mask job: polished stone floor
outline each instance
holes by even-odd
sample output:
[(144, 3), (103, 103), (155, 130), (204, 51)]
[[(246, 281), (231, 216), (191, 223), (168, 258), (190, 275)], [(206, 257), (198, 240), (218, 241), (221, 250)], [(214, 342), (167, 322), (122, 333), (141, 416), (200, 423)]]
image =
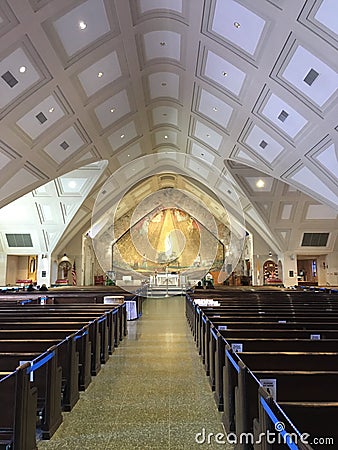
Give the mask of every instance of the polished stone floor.
[(64, 421), (50, 441), (38, 441), (38, 450), (89, 450), (169, 449), (173, 450), (188, 449), (229, 449), (233, 447), (215, 442), (214, 436), (204, 440), (203, 435), (222, 433), (221, 416), (217, 410), (209, 384), (185, 317), (184, 308), (184, 299), (180, 297), (159, 299), (147, 299), (143, 306), (143, 315), (141, 319), (128, 323), (128, 336), (119, 346), (80, 398), (78, 402), (70, 413), (64, 413)]

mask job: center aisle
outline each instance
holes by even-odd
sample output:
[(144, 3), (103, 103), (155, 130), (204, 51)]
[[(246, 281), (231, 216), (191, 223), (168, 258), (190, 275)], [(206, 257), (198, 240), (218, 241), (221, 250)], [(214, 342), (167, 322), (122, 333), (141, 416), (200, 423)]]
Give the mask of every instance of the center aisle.
[[(38, 450), (90, 450), (103, 450), (156, 449), (160, 450), (201, 449), (229, 449), (233, 447), (215, 442), (215, 435), (223, 432), (220, 414), (217, 410), (211, 390), (185, 317), (183, 297), (160, 299), (147, 299), (143, 306), (143, 315), (140, 320), (128, 323), (128, 335), (116, 350), (89, 386), (71, 412), (64, 414), (64, 421), (50, 441), (39, 441)], [(206, 437), (210, 433), (214, 433), (209, 444)], [(205, 442), (203, 443), (203, 430), (205, 430)], [(198, 444), (195, 439), (198, 433)]]

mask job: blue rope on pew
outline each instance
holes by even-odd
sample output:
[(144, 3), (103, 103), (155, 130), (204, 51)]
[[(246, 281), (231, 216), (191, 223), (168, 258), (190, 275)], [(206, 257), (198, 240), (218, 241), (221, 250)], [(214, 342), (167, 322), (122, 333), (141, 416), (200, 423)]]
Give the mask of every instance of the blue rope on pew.
[(101, 318), (98, 320), (98, 323), (100, 323), (107, 319), (107, 316), (105, 316)]
[(118, 313), (118, 309), (114, 309), (116, 310), (113, 310), (113, 315)]
[(218, 338), (218, 337), (216, 333), (211, 329), (210, 330), (212, 334), (216, 341)]
[(273, 423), (275, 427), (275, 430), (279, 432), (282, 435), (283, 439), (283, 443), (286, 443), (291, 450), (299, 450), (299, 448), (295, 443), (291, 442), (288, 441), (291, 440), (287, 438), (287, 433), (283, 427), (279, 430), (281, 423), (275, 415), (262, 396), (260, 396), (260, 402)]
[(205, 324), (207, 321), (208, 320), (204, 317), (206, 316), (202, 316), (202, 319)]
[(226, 351), (226, 355), (229, 360), (232, 364), (238, 373), (240, 372), (240, 368), (239, 366), (231, 355), (229, 351), (227, 349)]
[(22, 305), (24, 305), (28, 303), (32, 302), (32, 299), (26, 299), (28, 300), (23, 300), (19, 303)]
[(33, 364), (29, 367), (27, 369), (27, 374), (29, 374), (32, 372), (33, 372), (45, 364), (56, 355), (54, 350), (53, 352), (51, 352), (39, 361), (35, 363), (33, 361)]
[(84, 331), (83, 333), (75, 335), (74, 340), (75, 341), (83, 337), (88, 334), (88, 330)]

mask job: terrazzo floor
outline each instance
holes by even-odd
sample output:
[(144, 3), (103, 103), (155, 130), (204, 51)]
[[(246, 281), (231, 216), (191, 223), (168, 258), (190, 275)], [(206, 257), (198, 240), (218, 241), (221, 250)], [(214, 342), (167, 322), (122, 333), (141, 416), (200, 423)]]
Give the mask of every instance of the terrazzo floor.
[[(128, 335), (116, 350), (91, 383), (71, 412), (63, 414), (64, 421), (52, 438), (48, 441), (38, 441), (38, 450), (87, 450), (169, 449), (173, 450), (188, 449), (233, 449), (228, 445), (216, 442), (214, 436), (218, 433), (225, 433), (221, 424), (221, 414), (217, 410), (209, 384), (185, 317), (183, 296), (160, 299), (147, 299), (143, 306), (143, 315), (141, 319), (128, 323)], [(213, 433), (208, 443), (207, 437), (208, 433)], [(203, 429), (206, 437), (204, 441)]]

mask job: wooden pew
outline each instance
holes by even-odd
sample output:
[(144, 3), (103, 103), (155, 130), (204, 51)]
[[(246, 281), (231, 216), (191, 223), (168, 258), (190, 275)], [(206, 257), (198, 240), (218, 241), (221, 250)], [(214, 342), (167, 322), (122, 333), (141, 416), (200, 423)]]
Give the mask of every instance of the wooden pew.
[(32, 384), (37, 388), (37, 409), (35, 416), (38, 420), (38, 426), (43, 439), (48, 439), (54, 434), (56, 430), (62, 422), (61, 394), (62, 390), (62, 368), (58, 365), (57, 356), (58, 350), (56, 345), (43, 353), (0, 353), (0, 369), (7, 369), (14, 371), (22, 362), (29, 362), (30, 366), (26, 371), (30, 375)]
[[(42, 307), (26, 308), (21, 306), (13, 308), (0, 308), (0, 351), (8, 354), (2, 353), (0, 366), (6, 373), (10, 370), (14, 370), (20, 361), (28, 360), (32, 362), (34, 370), (34, 382), (38, 389), (38, 414), (43, 438), (50, 438), (62, 421), (61, 408), (61, 397), (64, 411), (70, 411), (75, 404), (79, 397), (79, 387), (85, 389), (90, 381), (90, 371), (92, 367), (97, 371), (95, 358), (91, 358), (91, 344), (89, 337), (97, 344), (96, 352), (99, 356), (99, 363), (107, 361), (108, 355), (108, 321), (113, 331), (112, 336), (112, 346), (114, 346), (115, 335), (114, 322), (119, 321), (117, 314), (121, 308), (112, 308), (104, 305), (83, 312), (81, 307), (49, 309)], [(79, 331), (74, 328), (70, 328), (68, 322), (82, 326)], [(41, 362), (47, 355), (53, 353), (53, 358), (49, 358), (47, 362)], [(38, 328), (44, 323), (48, 329)], [(61, 329), (55, 328), (55, 324), (59, 324)], [(89, 319), (89, 323), (83, 326), (84, 322)]]
[[(216, 338), (212, 343), (210, 350), (210, 380), (213, 390), (215, 390), (215, 399), (219, 410), (223, 411), (223, 369), (225, 362), (225, 348), (227, 344), (233, 349), (240, 348), (245, 352), (267, 352), (271, 351), (276, 352), (308, 352), (312, 353), (327, 352), (335, 352), (338, 348), (338, 340), (332, 340), (290, 339), (275, 339), (273, 335), (269, 338), (255, 338), (228, 339), (226, 331), (216, 333)], [(225, 333), (226, 338), (222, 337)]]
[[(211, 377), (211, 384), (214, 389), (215, 354), (217, 350), (217, 333), (221, 334), (227, 341), (230, 345), (235, 344), (243, 344), (243, 351), (260, 351), (269, 350), (266, 346), (272, 338), (267, 334), (263, 335), (264, 337), (260, 337), (260, 333), (262, 324), (261, 321), (255, 324), (246, 323), (245, 326), (257, 332), (256, 337), (239, 337), (241, 338), (232, 337), (228, 330), (223, 330), (220, 323), (213, 324), (207, 320), (204, 325), (203, 334), (204, 343), (202, 349), (204, 357), (203, 360), (205, 364), (206, 373)], [(286, 351), (290, 350), (299, 351), (305, 350), (310, 351), (319, 351), (322, 346), (323, 339), (318, 340), (310, 338), (312, 334), (322, 334), (332, 328), (325, 323), (317, 324), (318, 333), (316, 331), (315, 324), (295, 324), (276, 324), (276, 330), (290, 330), (300, 326), (303, 331), (309, 328), (307, 339), (297, 339), (297, 340), (285, 338), (273, 337), (274, 341), (272, 351)], [(325, 339), (327, 346), (327, 351), (335, 351), (337, 343), (335, 339)], [(228, 326), (230, 327), (237, 326), (237, 321)], [(274, 324), (272, 322), (267, 329), (274, 328)], [(284, 325), (289, 326), (285, 328)]]
[[(274, 370), (268, 371), (251, 371), (241, 362), (239, 362), (240, 370), (238, 376), (238, 385), (235, 389), (235, 429), (238, 434), (252, 432), (254, 419), (257, 419), (259, 414), (258, 393), (259, 382), (265, 383), (261, 380), (276, 380), (276, 388), (277, 400), (279, 404), (284, 402), (299, 403), (338, 403), (338, 393), (336, 387), (338, 376), (338, 371), (290, 371), (292, 370), (278, 371)], [(290, 416), (293, 422), (295, 423), (295, 416)]]
[[(122, 340), (127, 334), (127, 315), (125, 305), (120, 303), (107, 305), (103, 305), (103, 300), (105, 296), (114, 295), (125, 295), (125, 291), (112, 292), (105, 290), (101, 291), (93, 290), (86, 291), (85, 289), (77, 289), (73, 291), (68, 290), (66, 291), (59, 290), (53, 291), (48, 291), (44, 293), (38, 291), (34, 292), (26, 292), (11, 294), (0, 294), (0, 309), (3, 301), (5, 302), (29, 305), (29, 302), (39, 304), (40, 299), (42, 296), (47, 298), (47, 305), (54, 305), (61, 308), (66, 306), (70, 308), (78, 307), (82, 309), (86, 308), (91, 310), (100, 308), (113, 308), (114, 306), (119, 309), (118, 314), (119, 320), (114, 324), (116, 325), (115, 336), (119, 336), (119, 338), (115, 339), (115, 346), (119, 345), (119, 340)], [(142, 307), (142, 292), (137, 297), (140, 311)], [(114, 347), (112, 347), (113, 352)]]
[[(1, 322), (1, 315), (0, 317), (0, 332), (7, 329), (16, 330), (22, 330), (23, 328), (29, 330), (56, 330), (79, 330), (83, 329), (88, 331), (88, 336), (84, 335), (84, 339), (78, 340), (77, 338), (77, 350), (79, 353), (79, 363), (80, 367), (79, 372), (79, 386), (80, 390), (85, 390), (91, 380), (91, 374), (95, 375), (98, 371), (100, 366), (100, 353), (97, 349), (97, 342), (100, 342), (99, 328), (94, 320), (88, 323), (82, 320), (77, 322), (71, 321), (70, 322), (58, 320), (47, 321), (47, 318), (42, 318), (39, 321), (36, 317), (33, 321), (9, 322)], [(94, 349), (92, 352), (92, 344)], [(91, 373), (92, 367), (93, 369), (93, 373)]]
[[(335, 336), (331, 336), (337, 325), (338, 321), (330, 326), (328, 320), (324, 319), (322, 322), (318, 319), (318, 323), (314, 323), (311, 330), (310, 324), (313, 320), (312, 316), (308, 322), (297, 321), (297, 317), (293, 318), (293, 320), (285, 323), (284, 321), (278, 322), (274, 321), (262, 322), (260, 318), (255, 319), (251, 318), (246, 322), (239, 321), (241, 322), (234, 321), (226, 317), (209, 317), (202, 313), (197, 326), (196, 325), (195, 339), (199, 352), (202, 357), (204, 364), (205, 362), (206, 342), (205, 340), (210, 338), (206, 333), (206, 322), (209, 321), (217, 328), (222, 329), (226, 328), (235, 333), (235, 331), (240, 332), (245, 329), (247, 332), (247, 337), (256, 337), (256, 329), (259, 329), (262, 334), (264, 330), (272, 331), (271, 330), (282, 332), (288, 330), (295, 330), (304, 331), (303, 338), (310, 338), (312, 334), (321, 334), (321, 339), (330, 338), (337, 338), (338, 334), (336, 330)], [(323, 322), (323, 327), (319, 327), (319, 323)], [(308, 329), (308, 333), (304, 332)], [(260, 337), (267, 337), (263, 335)]]
[(62, 406), (65, 411), (70, 411), (78, 400), (79, 396), (78, 374), (79, 360), (79, 356), (76, 350), (76, 344), (74, 339), (75, 335), (70, 335), (60, 342), (60, 341), (44, 339), (37, 339), (29, 341), (23, 340), (0, 340), (0, 353), (43, 353), (49, 349), (50, 347), (57, 346), (57, 363), (62, 369)]
[[(258, 391), (258, 398), (259, 410), (258, 419), (254, 419), (254, 429), (255, 441), (258, 442), (258, 437), (260, 433), (274, 432), (276, 428), (283, 430), (280, 434), (285, 435), (279, 437), (282, 443), (291, 438), (300, 450), (319, 450), (332, 448), (336, 448), (338, 443), (338, 432), (337, 428), (338, 418), (338, 403), (334, 402), (301, 402), (278, 402), (277, 404), (264, 388), (260, 387)], [(270, 443), (263, 440), (263, 441), (254, 445), (254, 450), (272, 450), (290, 448), (283, 444)], [(288, 418), (292, 416), (292, 421)]]
[[(337, 336), (338, 308), (337, 295), (334, 299), (330, 296), (312, 297), (296, 296), (283, 294), (276, 299), (265, 295), (260, 296), (258, 305), (254, 296), (249, 295), (251, 301), (239, 301), (232, 298), (221, 307), (197, 307), (188, 297), (186, 303), (186, 314), (198, 348), (210, 377), (211, 385), (214, 389), (212, 378), (218, 374), (222, 384), (231, 388), (224, 395), (226, 407), (224, 421), (228, 430), (233, 430), (235, 426), (235, 415), (231, 418), (228, 410), (235, 410), (235, 392), (237, 392), (237, 401), (243, 395), (238, 396), (238, 392), (244, 392), (238, 388), (239, 357), (231, 349), (231, 344), (242, 343), (247, 354), (251, 350), (265, 350), (274, 347), (269, 338), (276, 343), (274, 349), (284, 350), (305, 350), (318, 353), (312, 360), (316, 364), (308, 370), (318, 370), (318, 362), (322, 370), (336, 368), (338, 364), (334, 365), (323, 355), (318, 354), (323, 348), (325, 352), (337, 350)], [(222, 371), (216, 370), (223, 365), (217, 359), (215, 364), (213, 357), (218, 358), (217, 346), (219, 342), (223, 342), (221, 355), (227, 355), (223, 378)], [(321, 374), (324, 385), (329, 386), (329, 379), (333, 389), (337, 374)], [(299, 409), (299, 403), (290, 401), (286, 404), (291, 408)], [(320, 407), (317, 402), (311, 402), (312, 408), (324, 410), (323, 401)], [(276, 361), (270, 353), (264, 358), (274, 365)], [(301, 358), (296, 362), (301, 364), (303, 372), (306, 366), (304, 358), (298, 354)], [(254, 336), (257, 340), (257, 328), (265, 335), (258, 337), (258, 345), (255, 346)], [(223, 326), (229, 330), (229, 334), (216, 329)], [(310, 339), (311, 334), (320, 335), (320, 340)], [(279, 364), (284, 365), (286, 360), (285, 353)], [(269, 374), (275, 373), (277, 369), (272, 367)], [(255, 352), (255, 360), (260, 358), (259, 353)], [(216, 382), (216, 401), (219, 401)], [(247, 365), (251, 368), (248, 362), (249, 356), (245, 356)], [(307, 449), (313, 448), (304, 446), (298, 448)], [(247, 334), (242, 333), (243, 325)], [(265, 374), (269, 372), (263, 365)], [(222, 340), (221, 333), (227, 340)], [(294, 340), (300, 338), (303, 342)], [(312, 371), (310, 377), (314, 380)], [(295, 373), (293, 366), (290, 370)], [(268, 448), (264, 446), (259, 450)], [(274, 337), (274, 332), (279, 334)]]
[[(92, 367), (91, 369), (92, 375), (96, 375), (99, 371), (101, 367), (101, 364), (107, 362), (109, 355), (109, 346), (108, 315), (108, 311), (100, 315), (100, 312), (90, 312), (74, 311), (70, 312), (66, 310), (62, 311), (39, 310), (39, 306), (38, 306), (32, 310), (24, 308), (19, 310), (19, 316), (23, 327), (25, 322), (41, 320), (49, 322), (56, 321), (71, 322), (75, 320), (81, 321), (83, 323), (93, 323), (89, 330), (89, 338), (92, 344)], [(2, 321), (9, 322), (18, 320), (18, 315), (17, 311), (5, 311), (0, 309), (0, 325)]]
[(30, 366), (28, 363), (20, 366), (13, 372), (0, 380), (0, 439), (3, 443), (4, 448), (11, 448), (29, 450), (36, 450), (36, 421), (37, 399), (37, 389), (31, 385), (27, 371)]

